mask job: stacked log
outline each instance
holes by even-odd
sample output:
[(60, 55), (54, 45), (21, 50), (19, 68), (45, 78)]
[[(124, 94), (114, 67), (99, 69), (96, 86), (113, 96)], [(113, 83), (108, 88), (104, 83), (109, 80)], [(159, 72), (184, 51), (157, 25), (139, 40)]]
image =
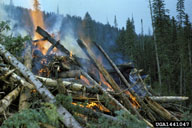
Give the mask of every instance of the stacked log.
[[(24, 65), (12, 55), (0, 44), (0, 74), (1, 72), (0, 82), (2, 81), (4, 85), (10, 85), (12, 89), (0, 100), (0, 114), (8, 115), (10, 106), (17, 98), (20, 95), (19, 103), (16, 105), (21, 112), (24, 109), (33, 108), (26, 101), (33, 99), (34, 92), (37, 92), (42, 102), (48, 102), (55, 105), (59, 116), (59, 119), (65, 127), (79, 128), (85, 125), (89, 117), (96, 119), (101, 117), (113, 122), (114, 121), (120, 122), (122, 125), (126, 125), (126, 122), (117, 118), (115, 111), (119, 111), (122, 110), (129, 115), (134, 115), (137, 122), (142, 121), (150, 127), (154, 127), (153, 122), (161, 119), (169, 121), (179, 121), (181, 117), (163, 107), (162, 103), (178, 102), (187, 100), (187, 97), (163, 97), (151, 95), (144, 82), (139, 74), (139, 70), (135, 70), (139, 77), (138, 77), (143, 89), (147, 94), (143, 96), (139, 95), (133, 88), (135, 85), (131, 84), (121, 71), (122, 66), (118, 66), (114, 63), (103, 49), (97, 43), (93, 43), (108, 61), (111, 64), (112, 70), (108, 71), (101, 62), (98, 61), (97, 57), (88, 45), (83, 42), (85, 41), (77, 40), (79, 45), (89, 58), (88, 63), (95, 68), (94, 73), (89, 70), (85, 70), (87, 65), (81, 63), (81, 59), (74, 55), (72, 57), (69, 51), (57, 41), (50, 36), (46, 31), (39, 27), (38, 26), (37, 31), (43, 38), (43, 40), (48, 40), (52, 45), (45, 58), (49, 58), (49, 55), (54, 47), (58, 48), (63, 53), (63, 56), (50, 57), (52, 58), (46, 66), (51, 75), (47, 76), (40, 76), (31, 72), (32, 64), (31, 51), (31, 47), (28, 47), (28, 54), (26, 54), (24, 61)], [(59, 94), (70, 95), (74, 101), (70, 105), (82, 107), (81, 109), (71, 110), (62, 103), (57, 103), (56, 98)], [(110, 74), (111, 71), (117, 73), (117, 75), (121, 80), (126, 88), (122, 88), (113, 78)], [(113, 88), (109, 89), (96, 74), (102, 75), (104, 80)], [(47, 127), (52, 127), (47, 124), (40, 122), (40, 126)], [(130, 66), (130, 64), (124, 64), (123, 68)], [(7, 91), (9, 86), (3, 86)], [(87, 101), (86, 105), (81, 105)], [(78, 102), (83, 103), (78, 105)], [(13, 111), (14, 114), (17, 111)]]

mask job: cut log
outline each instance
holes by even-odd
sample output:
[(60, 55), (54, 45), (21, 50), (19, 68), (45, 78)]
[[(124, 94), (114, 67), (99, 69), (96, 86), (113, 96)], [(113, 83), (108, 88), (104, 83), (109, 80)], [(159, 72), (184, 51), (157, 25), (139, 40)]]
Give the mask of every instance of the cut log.
[[(19, 103), (19, 111), (26, 109), (29, 107), (29, 103), (27, 101), (31, 96), (30, 89), (27, 87), (23, 86), (21, 91)], [(26, 44), (27, 46), (25, 50), (24, 63), (25, 66), (30, 70), (32, 70), (32, 49), (31, 44), (32, 46), (31, 42), (27, 42)]]
[(69, 89), (75, 91), (83, 91), (85, 88), (86, 92), (93, 93), (100, 93), (98, 89), (92, 86), (88, 86), (81, 84), (67, 81), (61, 80), (63, 79), (54, 80), (50, 78), (46, 78), (37, 76), (36, 77), (46, 85), (52, 87), (57, 87), (58, 85), (62, 87), (62, 86), (67, 89)]
[[(8, 62), (20, 72), (30, 83), (34, 85), (37, 90), (47, 102), (54, 103), (56, 102), (56, 100), (55, 98), (47, 88), (34, 76), (32, 72), (28, 69), (20, 62), (11, 54), (6, 50), (4, 46), (0, 44), (0, 55), (4, 57), (6, 60)], [(58, 105), (57, 111), (59, 115), (60, 119), (66, 126), (66, 127), (75, 128), (81, 128), (80, 124), (76, 121), (74, 117), (63, 107), (60, 105), (59, 107)]]
[(153, 101), (149, 98), (144, 99), (146, 100), (150, 108), (158, 114), (165, 119), (169, 121), (179, 121), (179, 119), (178, 119), (174, 116), (168, 111), (159, 104), (154, 101)]
[(159, 102), (170, 102), (168, 103), (173, 102), (180, 102), (185, 101), (189, 99), (189, 97), (179, 96), (150, 96), (149, 98), (154, 101)]
[(12, 102), (13, 101), (16, 99), (19, 94), (21, 90), (21, 86), (19, 86), (16, 88), (6, 96), (0, 101), (0, 114), (2, 114), (2, 111), (3, 113)]

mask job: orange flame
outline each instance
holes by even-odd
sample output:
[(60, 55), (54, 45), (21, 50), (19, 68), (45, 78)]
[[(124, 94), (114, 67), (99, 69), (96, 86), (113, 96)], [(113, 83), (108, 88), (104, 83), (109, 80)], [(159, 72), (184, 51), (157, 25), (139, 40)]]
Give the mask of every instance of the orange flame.
[[(109, 83), (107, 82), (106, 81), (103, 75), (103, 73), (102, 75), (99, 71), (100, 81), (101, 79), (100, 85), (102, 83), (108, 87), (110, 89), (108, 90), (113, 90), (113, 89)], [(98, 60), (102, 65), (102, 57), (100, 55), (98, 58)]]
[[(114, 90), (113, 89), (109, 83), (105, 81), (105, 79), (101, 73), (99, 72), (100, 79), (103, 84), (107, 86), (110, 90)], [(100, 84), (101, 84), (101, 83), (100, 82)]]
[(72, 51), (70, 51), (70, 57), (74, 56), (73, 55)]
[(85, 77), (86, 76), (80, 75), (80, 79), (84, 81), (87, 85), (91, 85), (90, 84), (89, 80)]
[[(35, 32), (35, 30), (37, 27), (38, 26), (39, 26), (44, 29), (45, 29), (44, 18), (43, 20), (43, 15), (39, 7), (40, 4), (39, 4), (38, 0), (34, 0), (34, 5), (33, 3), (34, 8), (35, 9), (31, 11), (31, 16), (33, 23), (34, 31), (34, 35), (33, 39), (36, 40), (43, 38), (39, 35), (39, 34)], [(34, 43), (34, 45), (36, 45), (43, 54), (43, 55), (47, 55), (46, 54), (48, 50), (51, 45), (49, 42), (45, 41), (39, 41), (38, 43)]]
[(139, 108), (140, 106), (136, 99), (137, 98), (133, 96), (129, 91), (125, 91), (126, 94), (129, 95), (129, 96), (131, 100), (133, 108), (134, 107)]
[(73, 102), (72, 104), (75, 105), (79, 105), (81, 107), (85, 107), (90, 109), (94, 109), (94, 107), (96, 107), (100, 110), (104, 112), (109, 112), (111, 111), (102, 105), (98, 103), (94, 102), (89, 103), (85, 106), (81, 104), (78, 104)]

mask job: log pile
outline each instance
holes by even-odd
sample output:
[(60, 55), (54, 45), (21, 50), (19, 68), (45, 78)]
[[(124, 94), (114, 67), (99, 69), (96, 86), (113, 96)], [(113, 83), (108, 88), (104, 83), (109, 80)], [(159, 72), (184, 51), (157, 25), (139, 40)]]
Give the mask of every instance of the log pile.
[[(140, 74), (140, 71), (128, 64), (117, 66), (110, 58), (100, 45), (94, 42), (88, 42), (96, 46), (104, 57), (109, 63), (111, 65), (111, 69), (106, 69), (98, 59), (98, 58), (85, 42), (81, 40), (77, 40), (77, 42), (89, 59), (83, 59), (71, 54), (66, 48), (53, 38), (46, 31), (39, 27), (38, 26), (37, 31), (43, 38), (43, 40), (49, 41), (52, 45), (48, 50), (47, 54), (43, 55), (37, 50), (32, 53), (31, 44), (29, 44), (25, 58), (24, 65), (12, 55), (0, 43), (0, 75), (1, 73), (0, 81), (1, 85), (0, 92), (0, 125), (6, 120), (17, 112), (26, 109), (35, 108), (42, 103), (35, 103), (35, 101), (40, 101), (44, 103), (49, 103), (54, 105), (58, 114), (58, 119), (60, 123), (59, 127), (78, 128), (85, 127), (89, 120), (97, 120), (100, 116), (113, 122), (120, 122), (122, 126), (126, 126), (126, 122), (116, 117), (117, 116), (116, 111), (122, 110), (129, 115), (134, 115), (137, 122), (141, 121), (150, 127), (154, 127), (153, 122), (158, 120), (175, 121), (179, 121), (183, 112), (179, 110), (179, 106), (175, 110), (175, 106), (167, 107), (166, 103), (184, 101), (188, 99), (187, 97), (165, 97), (155, 96), (150, 93)], [(71, 105), (81, 108), (81, 112), (77, 109), (71, 110), (65, 103), (61, 102), (58, 103), (56, 98), (58, 94), (69, 95), (72, 97), (72, 101)], [(55, 46), (64, 55), (60, 56), (50, 54)], [(39, 125), (43, 127), (54, 127), (44, 123), (43, 122), (39, 122)], [(127, 75), (125, 71), (125, 69), (129, 70)], [(38, 68), (35, 66), (38, 62), (39, 66)]]

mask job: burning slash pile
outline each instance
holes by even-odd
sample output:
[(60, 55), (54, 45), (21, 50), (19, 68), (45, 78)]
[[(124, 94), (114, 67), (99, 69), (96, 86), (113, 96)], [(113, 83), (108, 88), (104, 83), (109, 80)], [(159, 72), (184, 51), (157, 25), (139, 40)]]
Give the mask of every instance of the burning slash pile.
[[(10, 126), (12, 121), (18, 121), (16, 126), (23, 127), (30, 127), (32, 119), (38, 121), (37, 126), (46, 127), (53, 127), (54, 124), (57, 127), (68, 127), (79, 128), (84, 126), (87, 127), (91, 127), (90, 122), (96, 122), (95, 127), (102, 127), (102, 121), (107, 120), (109, 124), (119, 127), (134, 127), (130, 124), (134, 122), (146, 127), (153, 127), (153, 122), (158, 120), (175, 121), (179, 121), (183, 114), (177, 106), (173, 106), (170, 102), (186, 100), (188, 97), (162, 97), (152, 96), (151, 92), (149, 92), (142, 78), (139, 74), (139, 71), (129, 65), (116, 66), (110, 58), (100, 46), (95, 43), (91, 44), (96, 46), (114, 69), (107, 70), (88, 45), (83, 41), (77, 39), (77, 42), (89, 59), (83, 59), (74, 55), (44, 30), (40, 27), (37, 27), (36, 31), (44, 39), (38, 39), (33, 41), (33, 44), (27, 46), (24, 61), (24, 65), (20, 62), (4, 48), (4, 46), (0, 45), (0, 79), (1, 85), (0, 96), (2, 96), (0, 102), (0, 122), (4, 121), (4, 125)], [(46, 50), (45, 47), (39, 47), (39, 43), (45, 45), (44, 41), (49, 41), (50, 45)], [(17, 112), (17, 110), (21, 112), (16, 116), (13, 114)], [(20, 120), (26, 120), (29, 119), (27, 123)], [(5, 92), (8, 90), (13, 90), (10, 92)], [(39, 114), (34, 115), (35, 112)], [(8, 116), (11, 118), (7, 120)], [(46, 117), (48, 118), (46, 123)]]

